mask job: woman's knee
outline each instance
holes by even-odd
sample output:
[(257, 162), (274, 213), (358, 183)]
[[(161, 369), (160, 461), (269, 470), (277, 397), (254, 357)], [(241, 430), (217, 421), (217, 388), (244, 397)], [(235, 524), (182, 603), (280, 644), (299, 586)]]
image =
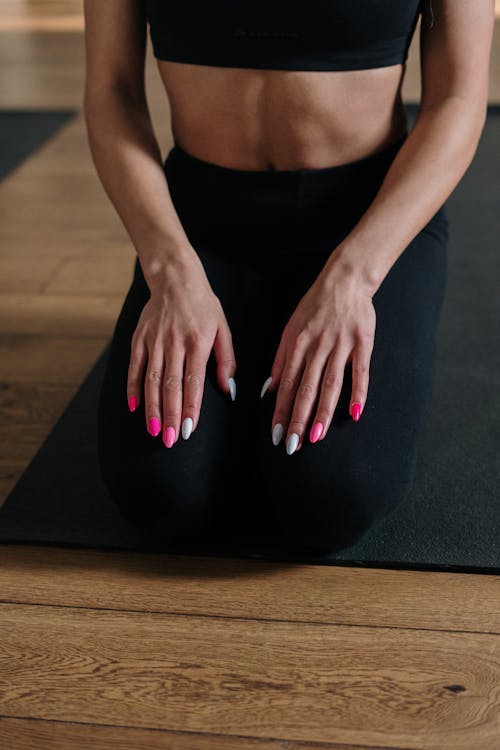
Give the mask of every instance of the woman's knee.
[(130, 523), (156, 536), (178, 538), (191, 538), (203, 534), (211, 519), (211, 497), (205, 484), (195, 483), (175, 482), (172, 475), (139, 468), (124, 467), (101, 463), (100, 468), (101, 479), (118, 511)]
[(388, 482), (382, 475), (376, 477), (349, 475), (344, 471), (342, 475), (313, 479), (305, 471), (300, 482), (294, 474), (293, 482), (284, 487), (281, 479), (281, 489), (271, 494), (273, 498), (272, 505), (276, 523), (284, 536), (293, 544), (320, 552), (333, 552), (353, 546), (374, 526), (384, 517), (393, 511), (406, 498), (409, 482), (394, 478)]

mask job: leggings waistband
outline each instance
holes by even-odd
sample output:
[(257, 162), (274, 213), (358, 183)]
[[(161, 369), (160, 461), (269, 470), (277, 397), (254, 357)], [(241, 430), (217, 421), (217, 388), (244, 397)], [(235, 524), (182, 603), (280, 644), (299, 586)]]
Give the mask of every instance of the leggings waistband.
[(173, 171), (177, 174), (177, 168), (188, 178), (201, 179), (205, 185), (232, 190), (241, 186), (246, 190), (265, 188), (280, 190), (296, 187), (298, 183), (302, 185), (320, 185), (324, 183), (332, 187), (344, 185), (354, 179), (368, 180), (372, 176), (376, 176), (387, 169), (409, 134), (407, 132), (395, 142), (373, 154), (347, 163), (319, 168), (302, 168), (290, 170), (276, 170), (272, 169), (250, 170), (227, 167), (198, 158), (184, 150), (179, 144), (175, 143), (170, 150), (164, 162), (165, 171)]

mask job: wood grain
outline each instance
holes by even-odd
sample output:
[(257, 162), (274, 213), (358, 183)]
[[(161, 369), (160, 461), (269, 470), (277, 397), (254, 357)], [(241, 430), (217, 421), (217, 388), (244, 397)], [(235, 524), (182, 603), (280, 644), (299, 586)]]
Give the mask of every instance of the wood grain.
[(354, 567), (346, 565), (319, 565), (234, 558), (58, 548), (50, 546), (0, 545), (0, 591), (3, 602), (128, 610), (185, 615), (207, 616), (352, 626), (369, 626), (443, 631), (443, 640), (448, 632), (460, 632), (500, 634), (500, 576)]
[(2, 604), (0, 608), (3, 635), (0, 643), (2, 715), (105, 724), (255, 737), (353, 743), (360, 741), (432, 750), (469, 748), (472, 736), (483, 750), (497, 747), (500, 730), (498, 685), (500, 681), (500, 640), (495, 635), (472, 633), (448, 633), (444, 644), (440, 634), (433, 631), (256, 620), (96, 610), (77, 608)]
[[(117, 726), (112, 727), (70, 722), (0, 718), (0, 742), (11, 750), (25, 750), (33, 747), (54, 750), (89, 750), (123, 750), (131, 748), (135, 750), (221, 750), (372, 750), (373, 746), (359, 744), (303, 742), (290, 740), (268, 739), (173, 730), (145, 729)], [(390, 750), (381, 746), (377, 746), (377, 750)]]

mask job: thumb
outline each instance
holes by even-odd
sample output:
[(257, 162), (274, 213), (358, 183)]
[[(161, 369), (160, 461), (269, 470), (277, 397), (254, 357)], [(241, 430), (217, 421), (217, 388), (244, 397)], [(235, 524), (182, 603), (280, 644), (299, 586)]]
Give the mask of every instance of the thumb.
[[(236, 399), (236, 385), (234, 381), (234, 376), (236, 369), (236, 365), (235, 354), (232, 342), (232, 336), (229, 327), (226, 323), (221, 323), (214, 341), (213, 347), (215, 356), (217, 363), (217, 378), (219, 385), (224, 392), (230, 395), (233, 401)], [(229, 378), (233, 378), (234, 388), (231, 388), (228, 382)]]

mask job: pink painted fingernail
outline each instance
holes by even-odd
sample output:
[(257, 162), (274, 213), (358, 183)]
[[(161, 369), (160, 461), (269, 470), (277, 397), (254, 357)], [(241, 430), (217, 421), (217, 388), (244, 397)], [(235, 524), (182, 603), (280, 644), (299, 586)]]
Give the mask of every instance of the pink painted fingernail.
[(155, 417), (154, 417), (149, 420), (149, 427), (148, 429), (150, 434), (154, 436), (157, 436), (160, 431), (161, 427), (159, 419)]
[(136, 396), (132, 395), (128, 398), (129, 411), (133, 412), (135, 411), (137, 404)]
[(320, 422), (316, 422), (311, 430), (310, 435), (310, 441), (313, 443), (317, 442), (323, 431), (323, 424)]
[(176, 433), (174, 428), (170, 426), (164, 431), (164, 441), (167, 448), (171, 448), (174, 442)]
[(361, 405), (358, 401), (351, 406), (351, 415), (356, 422), (358, 421), (360, 417)]

